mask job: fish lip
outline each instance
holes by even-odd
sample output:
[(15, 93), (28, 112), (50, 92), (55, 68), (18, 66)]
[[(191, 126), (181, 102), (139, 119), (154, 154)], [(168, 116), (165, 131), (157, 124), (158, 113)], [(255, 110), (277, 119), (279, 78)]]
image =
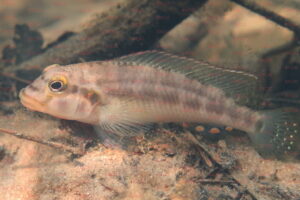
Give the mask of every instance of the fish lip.
[(29, 96), (25, 93), (25, 89), (24, 88), (20, 90), (19, 97), (22, 105), (31, 110), (35, 110), (38, 111), (43, 112), (44, 109), (42, 108), (44, 107), (42, 103), (41, 103), (37, 100), (36, 99)]

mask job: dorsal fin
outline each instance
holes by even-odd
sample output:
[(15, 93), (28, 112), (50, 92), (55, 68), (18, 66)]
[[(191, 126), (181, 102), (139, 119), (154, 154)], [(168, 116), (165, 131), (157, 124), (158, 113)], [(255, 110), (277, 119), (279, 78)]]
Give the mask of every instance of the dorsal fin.
[(252, 105), (252, 106), (256, 104), (258, 87), (258, 78), (254, 75), (246, 72), (234, 70), (227, 69), (215, 66), (208, 63), (184, 57), (173, 55), (165, 52), (153, 51), (145, 51), (121, 57), (113, 60), (120, 65), (140, 65), (152, 67), (168, 71), (175, 72), (183, 74), (187, 77), (198, 81), (205, 85), (210, 85), (221, 89), (225, 92), (226, 96), (230, 97), (234, 99), (236, 103), (244, 105)]

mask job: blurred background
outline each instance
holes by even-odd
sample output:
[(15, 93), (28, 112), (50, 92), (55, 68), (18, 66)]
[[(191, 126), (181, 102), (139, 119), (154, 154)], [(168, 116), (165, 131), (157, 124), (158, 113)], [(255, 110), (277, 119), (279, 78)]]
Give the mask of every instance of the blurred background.
[[(200, 139), (195, 141), (187, 132), (178, 134), (175, 129), (158, 131), (139, 138), (134, 153), (111, 148), (104, 148), (90, 135), (91, 127), (62, 120), (27, 110), (18, 101), (18, 91), (38, 75), (41, 71), (20, 70), (12, 77), (8, 74), (0, 74), (0, 128), (19, 132), (25, 135), (87, 151), (82, 155), (68, 154), (41, 144), (3, 134), (0, 135), (0, 199), (8, 200), (21, 199), (126, 199), (172, 199), (176, 200), (185, 199), (205, 200), (210, 199), (268, 199), (272, 200), (291, 199), (299, 200), (300, 165), (296, 163), (287, 163), (276, 160), (263, 159), (254, 149), (245, 134), (239, 133), (233, 136), (222, 130), (220, 140), (209, 143)], [(300, 48), (292, 32), (267, 19), (228, 0), (209, 0), (206, 4), (174, 28), (151, 47), (206, 61), (229, 69), (241, 69), (259, 75), (265, 93), (269, 95), (274, 106), (286, 105), (300, 108)], [(125, 0), (0, 0), (0, 67), (9, 68), (35, 56), (60, 41), (80, 32), (88, 27), (93, 19)], [(300, 25), (300, 0), (254, 0), (260, 5)], [(16, 76), (27, 80), (17, 80)]]
[[(271, 93), (291, 89), (299, 89), (299, 82), (294, 80), (296, 75), (300, 75), (298, 68), (299, 60), (299, 50), (294, 48), (287, 48), (282, 51), (276, 52), (272, 52), (290, 43), (293, 39), (293, 33), (286, 29), (268, 20), (263, 17), (229, 1), (210, 0), (208, 3), (162, 38), (157, 46), (161, 47), (167, 51), (200, 59), (229, 68), (237, 68), (252, 72), (263, 76), (268, 72), (272, 78), (267, 80), (264, 77), (264, 85)], [(95, 16), (107, 10), (111, 7), (125, 0), (68, 0), (64, 1), (54, 0), (22, 0), (16, 1), (0, 0), (0, 50), (8, 46), (14, 46), (12, 39), (14, 34), (14, 28), (16, 24), (27, 24), (29, 28), (40, 32), (43, 39), (42, 48), (55, 41), (66, 32), (76, 33), (84, 29)], [(300, 25), (300, 2), (296, 0), (278, 1), (280, 0), (260, 0), (255, 2), (264, 7), (276, 13), (289, 19), (295, 23)], [(287, 73), (282, 71), (283, 65), (290, 65), (292, 63), (298, 69)], [(283, 81), (286, 79), (293, 79), (288, 83)], [(2, 54), (2, 58), (6, 56)], [(289, 58), (285, 57), (289, 54)]]

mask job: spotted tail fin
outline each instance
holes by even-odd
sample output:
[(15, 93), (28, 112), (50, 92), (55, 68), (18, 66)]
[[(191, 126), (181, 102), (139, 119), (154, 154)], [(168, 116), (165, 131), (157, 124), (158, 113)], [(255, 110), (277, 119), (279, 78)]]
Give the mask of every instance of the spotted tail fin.
[(258, 123), (256, 133), (249, 135), (259, 153), (265, 157), (274, 157), (285, 160), (296, 159), (296, 160), (300, 159), (300, 110), (289, 108), (283, 108), (275, 110), (268, 111), (264, 111), (260, 112), (265, 116), (265, 119)]

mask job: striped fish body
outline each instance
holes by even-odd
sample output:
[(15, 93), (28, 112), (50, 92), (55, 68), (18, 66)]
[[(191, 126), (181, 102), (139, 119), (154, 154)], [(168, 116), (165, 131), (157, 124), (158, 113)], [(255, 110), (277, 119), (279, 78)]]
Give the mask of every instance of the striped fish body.
[[(99, 63), (89, 63), (91, 73), (87, 79), (96, 80), (96, 84), (92, 87), (92, 85), (86, 85), (87, 88), (93, 88), (102, 100), (102, 105), (99, 111), (99, 123), (126, 124), (141, 124), (155, 122), (192, 122), (213, 123), (230, 126), (247, 131), (254, 131), (256, 123), (261, 117), (258, 113), (251, 110), (245, 107), (237, 105), (232, 98), (228, 98), (222, 90), (212, 86), (203, 84), (196, 80), (190, 79), (180, 73), (164, 71), (163, 69), (154, 68), (147, 66), (130, 63), (115, 62), (113, 61), (109, 63), (105, 62)], [(96, 74), (104, 74), (100, 79)]]
[(66, 119), (75, 120), (95, 125), (103, 130), (121, 135), (131, 135), (149, 123), (174, 122), (196, 122), (213, 124), (232, 127), (247, 132), (259, 150), (271, 153), (277, 148), (276, 152), (290, 151), (299, 151), (299, 143), (295, 144), (294, 139), (298, 140), (298, 121), (294, 122), (293, 145), (288, 145), (289, 139), (285, 139), (282, 147), (278, 148), (278, 144), (286, 132), (282, 132), (279, 139), (273, 134), (275, 125), (282, 127), (283, 121), (290, 118), (281, 117), (281, 112), (270, 112), (266, 113), (253, 110), (245, 106), (257, 99), (257, 87), (258, 81), (256, 76), (243, 72), (220, 68), (206, 63), (155, 51), (150, 51), (131, 55), (108, 61), (102, 61), (74, 64), (62, 67), (55, 65), (47, 67), (39, 78), (20, 92), (21, 101), (26, 107), (58, 117)]

